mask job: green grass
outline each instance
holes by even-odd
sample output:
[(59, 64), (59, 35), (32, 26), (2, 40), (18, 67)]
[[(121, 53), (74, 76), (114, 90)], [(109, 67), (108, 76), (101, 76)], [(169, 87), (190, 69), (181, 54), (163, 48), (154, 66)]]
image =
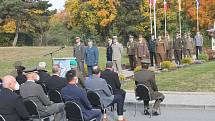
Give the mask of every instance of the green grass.
[[(9, 74), (14, 70), (13, 63), (14, 65), (15, 61), (22, 61), (23, 65), (28, 68), (37, 66), (38, 62), (43, 61), (47, 63), (47, 68), (50, 72), (51, 68), (51, 61), (50, 56), (42, 56), (48, 53), (58, 49), (60, 47), (14, 47), (16, 48), (10, 47), (0, 47), (0, 77), (5, 76), (3, 75)], [(72, 47), (68, 47), (58, 52), (53, 55), (54, 58), (63, 57), (72, 57)], [(105, 67), (106, 59), (106, 49), (104, 48), (99, 48), (99, 67), (100, 65), (102, 69), (103, 68)], [(123, 61), (123, 63), (128, 63), (128, 60), (124, 54), (122, 61)]]
[[(192, 66), (177, 70), (178, 71), (167, 72), (161, 73), (156, 75), (156, 82), (158, 86), (159, 90), (166, 91), (170, 91), (197, 92), (215, 92), (215, 62), (210, 62), (200, 65), (192, 65)], [(133, 81), (129, 81), (131, 82), (124, 82), (123, 87), (124, 88), (129, 90), (133, 90), (135, 85)]]
[[(156, 75), (156, 81), (158, 86), (160, 90), (165, 91), (192, 91), (215, 92), (215, 62), (210, 62), (200, 65), (193, 65), (189, 67), (177, 70), (178, 71), (167, 72), (159, 74)], [(6, 47), (8, 48), (0, 48), (0, 77), (1, 77), (7, 74), (11, 74), (9, 73), (14, 70), (13, 63), (18, 60), (23, 62), (23, 65), (27, 67), (35, 67), (39, 63), (37, 62), (43, 61), (47, 62), (49, 72), (51, 69), (51, 63), (50, 56), (43, 57), (45, 56), (42, 56), (50, 52), (59, 48), (60, 47), (22, 47), (10, 48)], [(68, 47), (63, 50), (54, 54), (53, 57), (71, 57), (72, 55), (72, 47)], [(103, 68), (104, 68), (106, 60), (105, 48), (99, 48), (99, 65)], [(134, 81), (128, 81), (123, 83), (123, 88), (129, 90), (133, 90), (135, 85), (134, 86)], [(128, 63), (128, 60), (124, 54), (123, 58), (123, 62), (124, 64)]]

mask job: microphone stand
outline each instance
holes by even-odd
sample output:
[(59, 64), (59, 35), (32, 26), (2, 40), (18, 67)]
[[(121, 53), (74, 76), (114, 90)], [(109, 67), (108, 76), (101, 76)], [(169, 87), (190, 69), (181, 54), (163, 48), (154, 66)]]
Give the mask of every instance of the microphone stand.
[(42, 56), (46, 56), (50, 55), (52, 63), (52, 67), (53, 65), (53, 54), (65, 48), (65, 46), (61, 47), (60, 48), (49, 53)]

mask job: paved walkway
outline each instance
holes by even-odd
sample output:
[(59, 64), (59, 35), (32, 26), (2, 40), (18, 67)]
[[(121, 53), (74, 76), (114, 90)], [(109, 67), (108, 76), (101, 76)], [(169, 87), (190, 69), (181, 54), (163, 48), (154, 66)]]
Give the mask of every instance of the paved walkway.
[[(165, 100), (163, 101), (161, 106), (166, 107), (171, 107), (188, 108), (193, 108), (206, 109), (210, 109), (215, 110), (215, 93), (205, 92), (207, 93), (201, 92), (162, 92), (165, 96)], [(135, 95), (133, 91), (127, 91), (126, 100), (124, 101), (128, 104), (134, 104), (136, 102), (135, 97)]]

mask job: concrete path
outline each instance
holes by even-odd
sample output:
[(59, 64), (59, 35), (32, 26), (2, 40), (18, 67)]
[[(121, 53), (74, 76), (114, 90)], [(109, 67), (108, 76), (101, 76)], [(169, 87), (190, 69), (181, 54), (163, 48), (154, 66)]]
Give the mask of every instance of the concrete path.
[[(165, 100), (163, 101), (161, 106), (166, 107), (174, 107), (191, 108), (207, 109), (211, 109), (215, 110), (215, 93), (193, 92), (162, 92), (165, 96)], [(124, 101), (128, 104), (132, 104), (136, 103), (135, 96), (134, 92), (130, 91), (127, 91), (126, 100)]]

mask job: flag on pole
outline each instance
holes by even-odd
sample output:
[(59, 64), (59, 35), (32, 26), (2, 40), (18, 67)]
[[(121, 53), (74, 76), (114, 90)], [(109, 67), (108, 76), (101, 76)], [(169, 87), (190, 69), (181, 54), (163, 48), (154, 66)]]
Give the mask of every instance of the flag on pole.
[(168, 9), (166, 0), (164, 0), (164, 11), (168, 11), (166, 10)]
[(179, 6), (179, 11), (181, 11), (181, 0), (178, 0)]
[(196, 0), (196, 5), (197, 9), (199, 9), (200, 3), (200, 1), (198, 0)]

